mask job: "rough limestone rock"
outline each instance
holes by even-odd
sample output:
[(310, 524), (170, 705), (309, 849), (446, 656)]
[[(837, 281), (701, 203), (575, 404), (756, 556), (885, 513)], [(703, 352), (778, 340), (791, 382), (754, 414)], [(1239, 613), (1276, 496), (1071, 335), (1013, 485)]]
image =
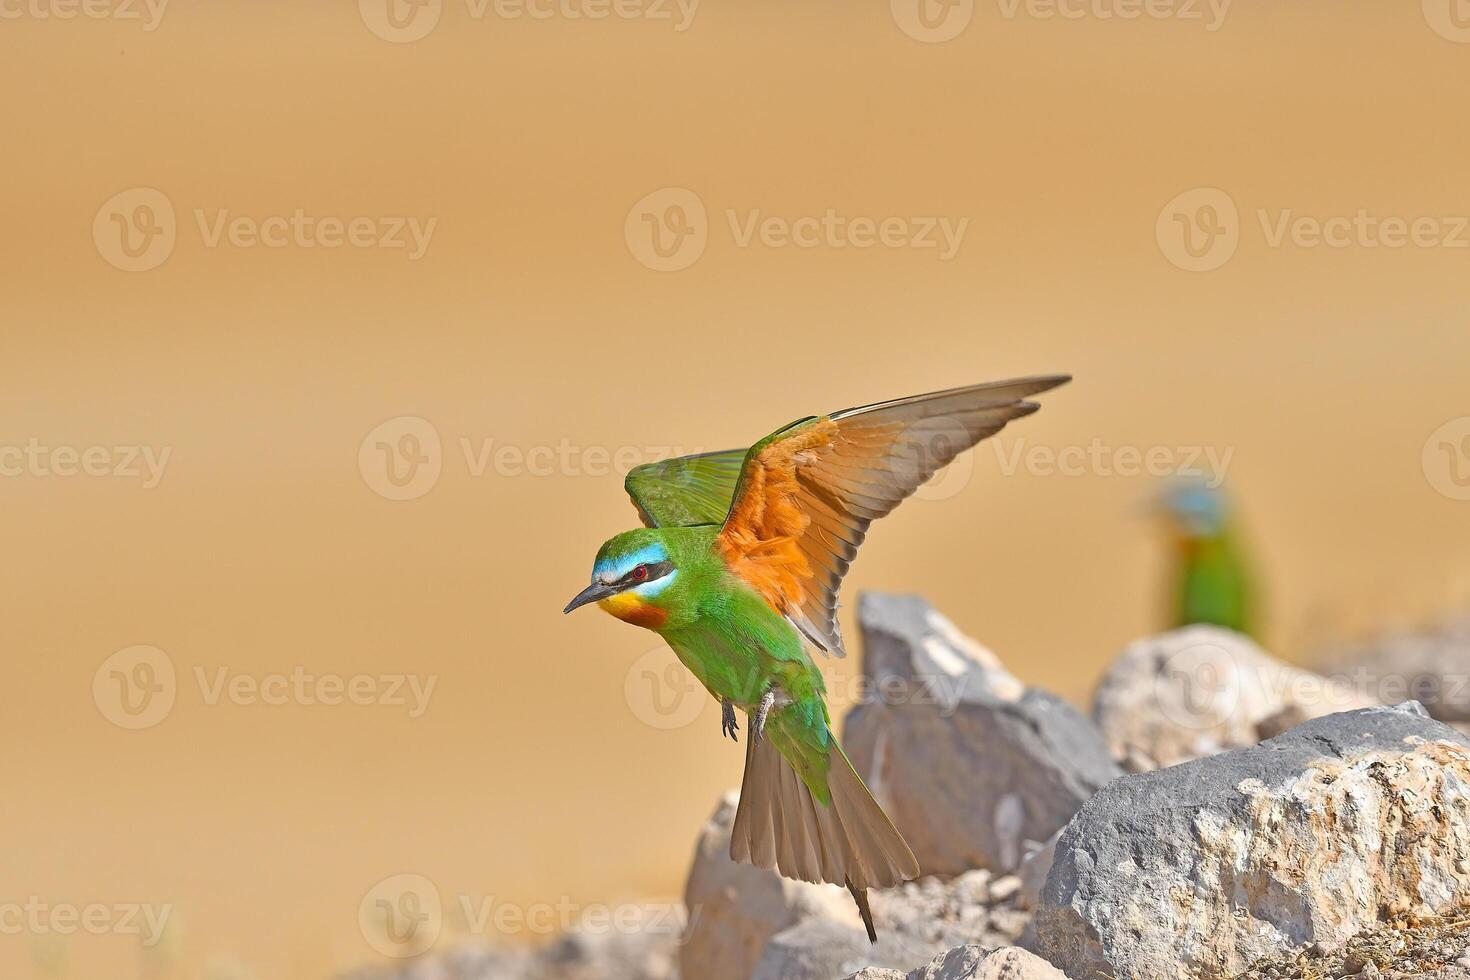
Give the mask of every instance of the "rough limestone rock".
[(1236, 980), (1281, 980), (1285, 978), (1335, 978), (1352, 977), (1358, 980), (1470, 980), (1464, 965), (1470, 962), (1466, 947), (1470, 942), (1470, 921), (1461, 913), (1428, 920), (1405, 919), (1360, 933), (1344, 946), (1329, 948), (1314, 944), (1292, 950), (1271, 960), (1258, 963)]
[(1067, 703), (1046, 692), (1027, 688), (1007, 671), (992, 653), (967, 637), (920, 598), (867, 593), (860, 599), (860, 621), (864, 638), (864, 675), (868, 696), (846, 718), (843, 741), (856, 768), (910, 844), (924, 873), (953, 875), (975, 868), (1014, 872), (1025, 854), (1028, 841), (1042, 842), (1063, 825), (1096, 790), (1121, 774), (1094, 725)]
[(647, 932), (598, 929), (587, 933), (575, 930), (538, 949), (483, 942), (467, 943), (398, 964), (363, 969), (343, 975), (341, 980), (608, 980), (678, 980), (676, 953), (677, 937), (661, 927)]
[(1014, 943), (1029, 923), (1030, 916), (1015, 906), (1020, 883), (1015, 876), (996, 877), (986, 870), (976, 870), (948, 879), (925, 877), (894, 888), (873, 891), (869, 897), (882, 947), (889, 937), (901, 938), (906, 948), (921, 951), (918, 955), (908, 955), (894, 961), (899, 965), (911, 965), (952, 947), (969, 943), (1000, 947)]
[(1243, 634), (1211, 626), (1191, 626), (1140, 640), (1128, 646), (1109, 666), (1095, 691), (1092, 717), (1102, 730), (1114, 755), (1129, 772), (1143, 772), (1254, 744), (1309, 719), (1378, 703), (1337, 681), (1278, 662)]
[(1066, 980), (1065, 976), (1052, 965), (1028, 952), (1012, 947), (990, 950), (974, 945), (966, 945), (942, 953), (925, 966), (904, 974), (895, 970), (868, 968), (848, 976), (844, 980)]
[(879, 941), (870, 945), (863, 930), (849, 923), (809, 918), (771, 938), (754, 975), (757, 980), (828, 980), (864, 967), (906, 968), (960, 944), (975, 941), (997, 946), (1014, 943), (1029, 921), (1030, 915), (1014, 907), (1013, 898), (1020, 885), (1014, 876), (995, 878), (986, 870), (976, 870), (946, 881), (932, 876), (889, 889), (871, 891), (870, 899)]
[(750, 980), (824, 980), (843, 975), (874, 961), (878, 954), (870, 952), (866, 935), (861, 929), (828, 920), (808, 919), (778, 934), (771, 939)]
[(1470, 723), (1470, 613), (1417, 630), (1389, 633), (1368, 642), (1334, 651), (1319, 658), (1324, 672), (1341, 680), (1353, 688), (1386, 701), (1397, 701), (1411, 698), (1421, 701), (1432, 716), (1440, 720), (1461, 724)]
[(1470, 883), (1470, 740), (1412, 703), (1364, 709), (1318, 718), (1263, 744), (1115, 781), (1082, 807), (1060, 837), (1034, 925), (1041, 954), (1078, 980), (1109, 976), (1164, 980), (1186, 976), (1212, 980), (1239, 975), (1254, 962), (1310, 942), (1334, 948), (1392, 915), (1426, 918), (1459, 906)]
[(361, 968), (340, 974), (338, 980), (488, 980), (492, 978), (527, 978), (536, 967), (536, 959), (533, 950), (504, 946), (487, 942), (468, 942), (445, 951), (397, 963)]
[(1055, 858), (1056, 845), (1062, 831), (1059, 831), (1043, 843), (1032, 847), (1022, 862), (1018, 875), (1020, 885), (1015, 903), (1018, 908), (1025, 910), (1035, 909), (1039, 905), (1040, 895)]
[(699, 837), (685, 890), (687, 926), (679, 957), (682, 976), (704, 980), (750, 980), (771, 936), (811, 917), (857, 928), (859, 920), (850, 896), (841, 886), (811, 884), (783, 878), (773, 871), (735, 863), (729, 857), (730, 834), (738, 804), (738, 793), (727, 794)]
[[(677, 952), (678, 934), (670, 934), (661, 924), (656, 931), (613, 932), (570, 932), (539, 952), (533, 968), (525, 973), (526, 980), (605, 980), (611, 976), (631, 980), (678, 980)], [(486, 974), (485, 979), (507, 980), (515, 974)]]

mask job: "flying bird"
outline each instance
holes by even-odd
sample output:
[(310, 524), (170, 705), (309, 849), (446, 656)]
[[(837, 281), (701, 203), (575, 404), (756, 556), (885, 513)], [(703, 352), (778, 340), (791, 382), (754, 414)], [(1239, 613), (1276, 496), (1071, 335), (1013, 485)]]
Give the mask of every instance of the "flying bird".
[(877, 942), (866, 889), (895, 886), (920, 874), (912, 851), (856, 773), (832, 731), (822, 675), (807, 650), (846, 656), (837, 616), (839, 587), (872, 522), (887, 514), (958, 454), (1040, 406), (1026, 399), (1070, 380), (1065, 376), (1044, 376), (983, 384), (884, 402), (795, 421), (747, 448), (689, 456), (639, 466), (630, 471), (624, 484), (645, 527), (618, 534), (600, 546), (589, 585), (566, 606), (565, 613), (593, 602), (618, 619), (657, 632), (722, 707), (722, 733), (738, 742), (737, 708), (746, 715), (747, 728), (745, 768), (729, 856), (797, 879), (845, 885), (856, 902), (871, 941)]

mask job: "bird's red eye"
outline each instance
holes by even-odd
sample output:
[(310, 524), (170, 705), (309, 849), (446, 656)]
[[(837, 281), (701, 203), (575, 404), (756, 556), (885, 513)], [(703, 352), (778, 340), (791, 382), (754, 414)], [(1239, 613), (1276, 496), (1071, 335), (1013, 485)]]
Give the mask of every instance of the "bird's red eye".
[(639, 565), (631, 572), (631, 578), (635, 581), (643, 581), (647, 579), (649, 573), (647, 565)]

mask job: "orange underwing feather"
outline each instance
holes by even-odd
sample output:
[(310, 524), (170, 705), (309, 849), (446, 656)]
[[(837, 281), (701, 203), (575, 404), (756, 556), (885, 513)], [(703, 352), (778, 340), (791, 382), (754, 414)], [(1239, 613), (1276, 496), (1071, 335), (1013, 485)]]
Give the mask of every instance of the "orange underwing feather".
[(799, 455), (831, 444), (836, 434), (836, 424), (822, 417), (795, 435), (768, 443), (747, 465), (743, 485), (716, 540), (716, 546), (729, 568), (765, 598), (775, 608), (783, 613), (802, 602), (804, 581), (811, 578), (814, 572), (800, 543), (812, 520), (797, 500), (801, 487), (796, 476)]
[(842, 581), (873, 520), (883, 517), (961, 452), (1039, 407), (1025, 398), (1066, 382), (1066, 376), (1043, 376), (988, 383), (883, 402), (795, 422), (756, 444), (745, 457), (716, 546), (729, 568), (792, 622), (816, 647), (841, 657), (845, 654), (837, 621), (837, 596)]

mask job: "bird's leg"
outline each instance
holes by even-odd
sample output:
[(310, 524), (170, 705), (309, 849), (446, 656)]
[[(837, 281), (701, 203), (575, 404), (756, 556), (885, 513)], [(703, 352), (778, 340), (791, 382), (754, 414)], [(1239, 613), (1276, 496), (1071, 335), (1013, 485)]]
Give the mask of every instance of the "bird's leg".
[(727, 735), (734, 741), (738, 743), (738, 737), (736, 733), (739, 728), (736, 717), (734, 703), (727, 699), (722, 699), (722, 735)]
[(776, 698), (774, 688), (765, 692), (757, 706), (755, 714), (751, 721), (751, 729), (750, 736), (753, 741), (757, 741), (761, 738), (768, 714)]

